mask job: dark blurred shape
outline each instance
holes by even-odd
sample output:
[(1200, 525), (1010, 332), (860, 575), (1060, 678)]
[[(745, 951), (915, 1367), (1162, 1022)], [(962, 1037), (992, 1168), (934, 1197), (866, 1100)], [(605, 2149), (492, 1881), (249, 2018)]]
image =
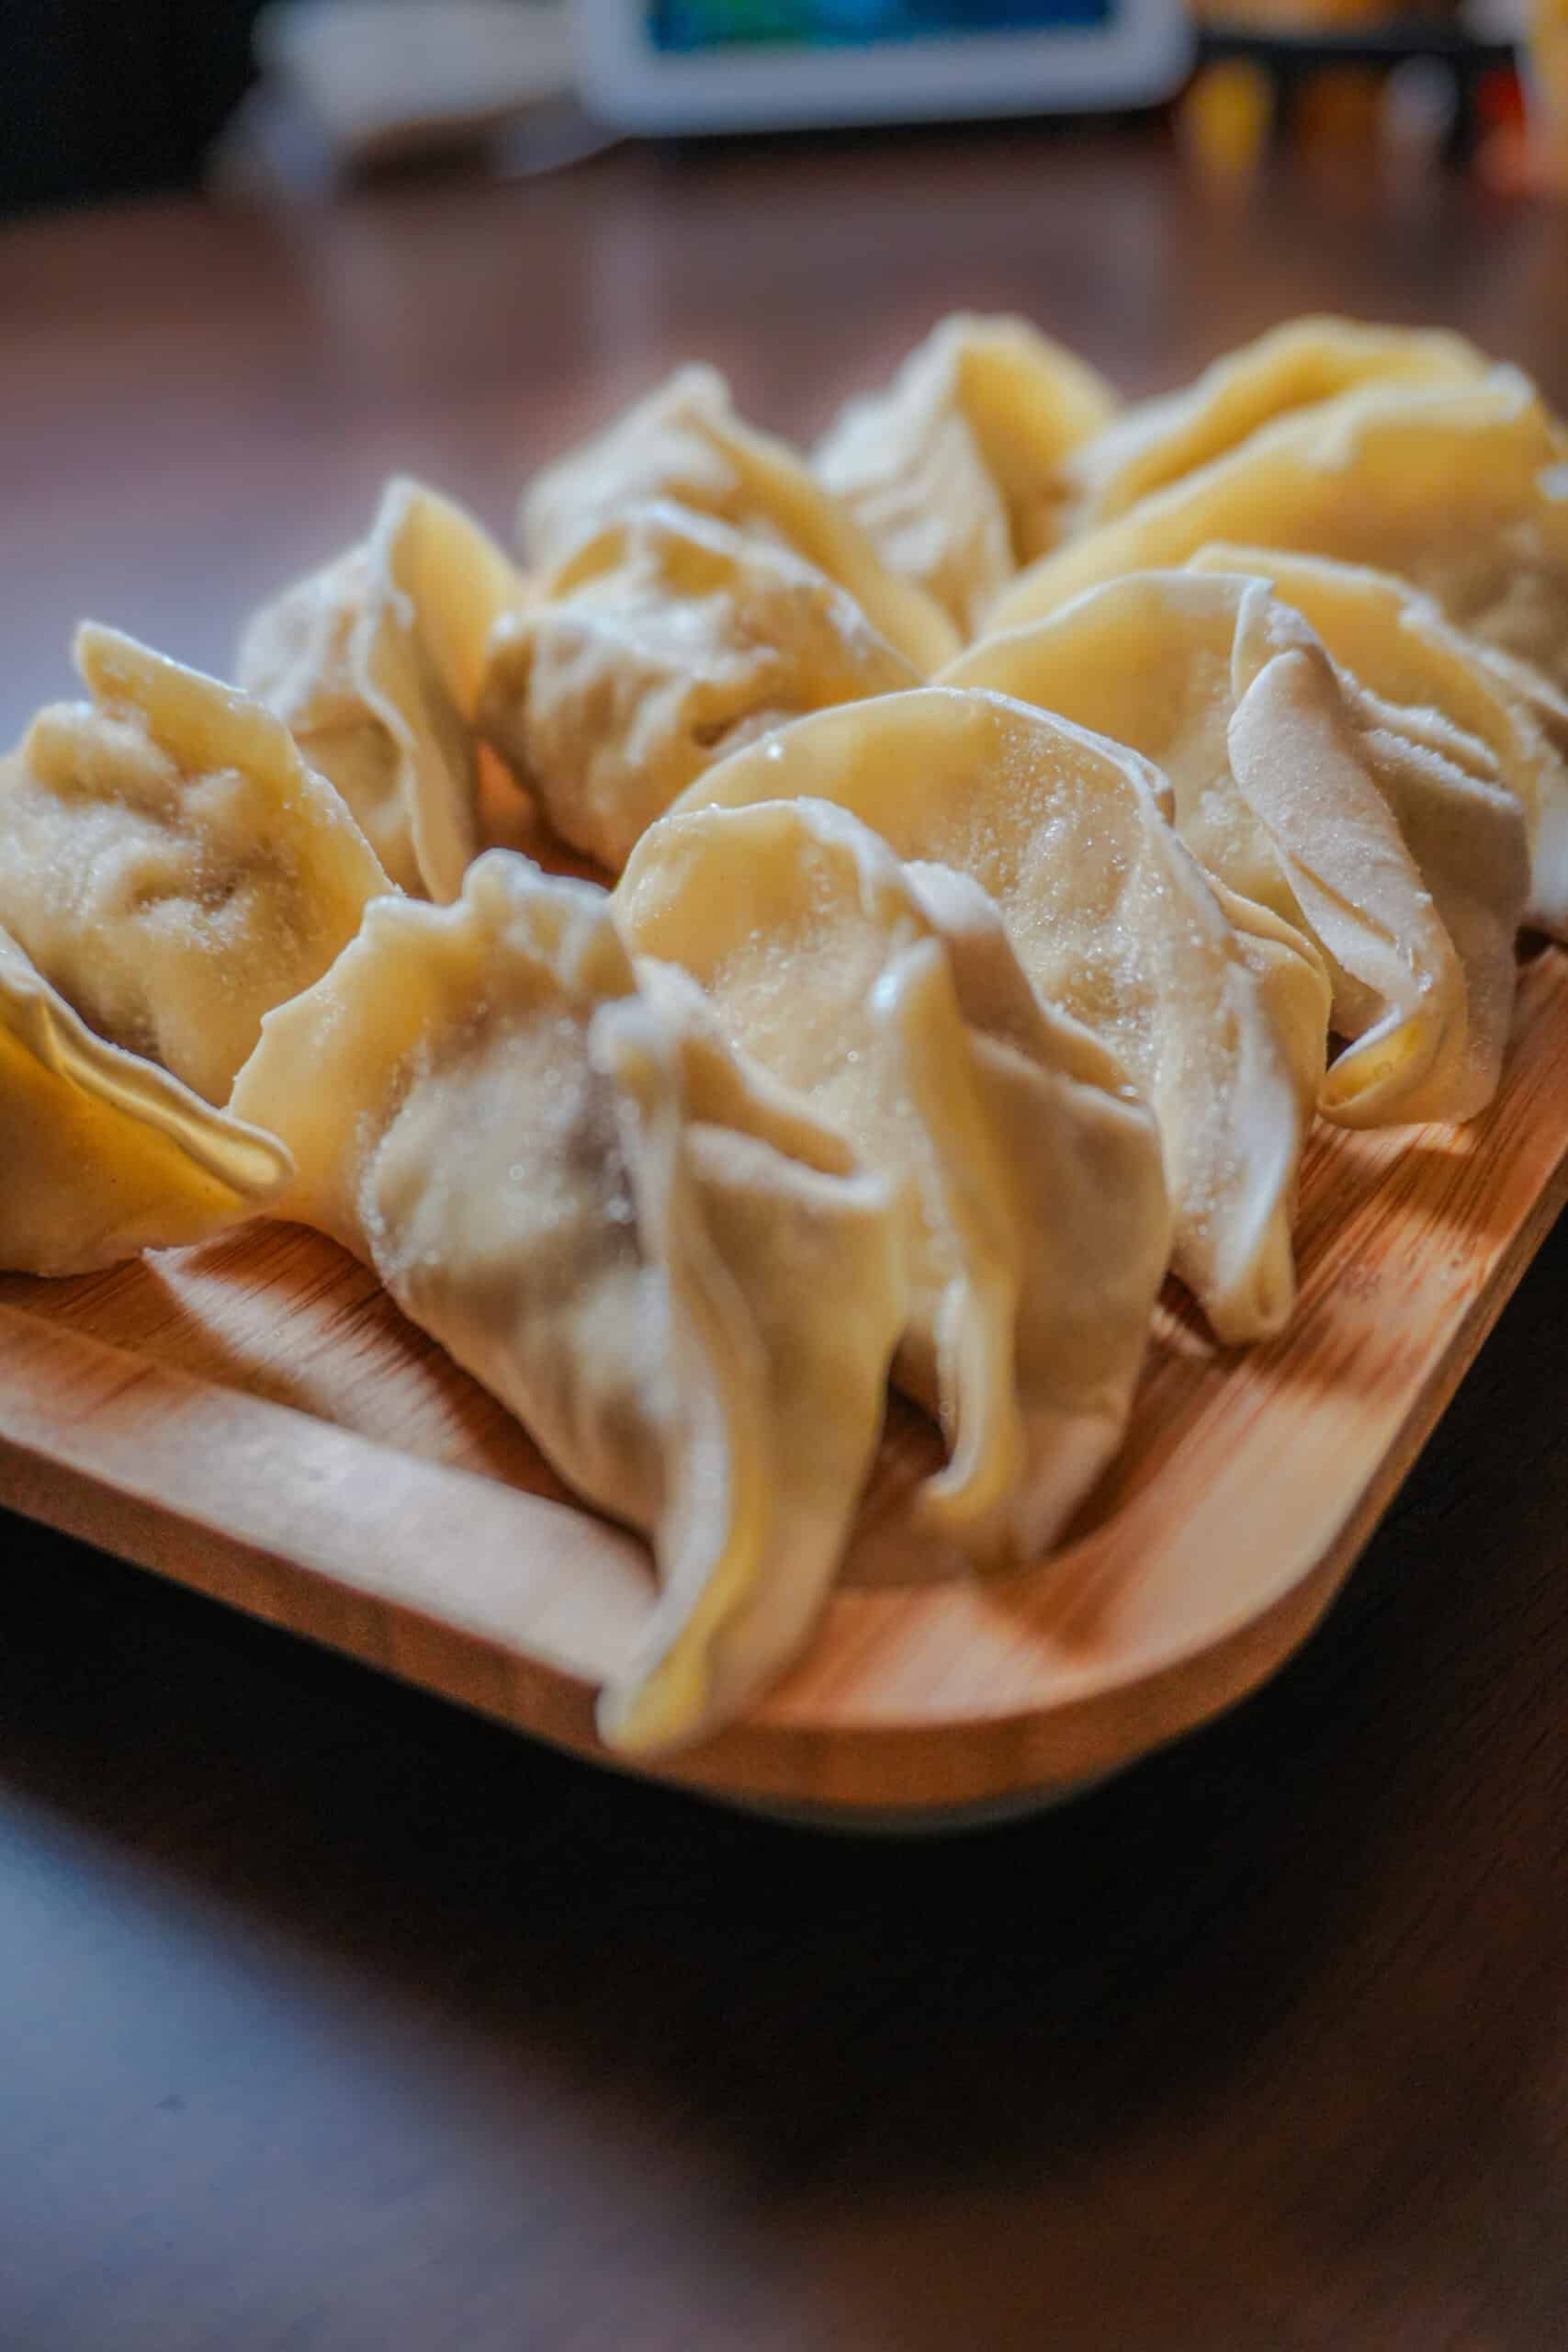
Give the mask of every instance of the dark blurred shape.
[(1272, 29), (1267, 20), (1271, 0), (1222, 1), (1207, 10), (1209, 20), (1199, 41), (1200, 68), (1242, 63), (1255, 67), (1265, 80), (1266, 138), (1277, 150), (1297, 141), (1308, 148), (1348, 144), (1375, 155), (1387, 77), (1414, 61), (1435, 67), (1447, 79), (1449, 102), (1440, 127), (1440, 159), (1454, 169), (1467, 166), (1488, 118), (1485, 92), (1500, 77), (1512, 87), (1519, 107), (1513, 43), (1471, 36), (1450, 12), (1408, 13), (1402, 5), (1385, 19), (1360, 25), (1337, 21), (1325, 29)]
[(0, 208), (10, 209), (92, 199), (186, 184), (197, 178), (204, 151), (251, 80), (250, 32), (262, 0), (0, 0)]

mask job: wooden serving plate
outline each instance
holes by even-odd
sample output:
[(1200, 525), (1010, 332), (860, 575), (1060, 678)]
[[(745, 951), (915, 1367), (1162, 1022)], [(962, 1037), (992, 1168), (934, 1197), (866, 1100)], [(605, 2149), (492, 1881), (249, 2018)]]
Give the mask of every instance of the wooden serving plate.
[[(896, 1405), (847, 1574), (809, 1656), (748, 1720), (655, 1770), (713, 1794), (845, 1819), (931, 1816), (1046, 1798), (1123, 1764), (1218, 1712), (1273, 1671), (1319, 1618), (1425, 1441), (1568, 1193), (1568, 956), (1548, 950), (1522, 974), (1514, 1046), (1499, 1099), (1469, 1128), (1314, 1134), (1306, 1157), (1298, 1236), (1302, 1301), (1283, 1340), (1247, 1353), (1220, 1351), (1174, 1294), (1161, 1308), (1127, 1446), (1060, 1551), (1031, 1570), (991, 1580), (951, 1573), (910, 1537), (904, 1504), (936, 1456), (930, 1429)], [(597, 1680), (625, 1655), (652, 1590), (645, 1548), (573, 1503), (514, 1421), (398, 1315), (366, 1269), (299, 1228), (254, 1226), (223, 1242), (66, 1282), (0, 1279), (0, 1501), (207, 1593), (604, 1762), (591, 1716)]]

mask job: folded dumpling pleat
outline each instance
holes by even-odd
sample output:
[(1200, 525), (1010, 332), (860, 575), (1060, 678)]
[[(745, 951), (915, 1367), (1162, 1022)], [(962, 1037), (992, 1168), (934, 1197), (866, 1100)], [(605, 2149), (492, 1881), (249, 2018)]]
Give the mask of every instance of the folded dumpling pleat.
[(682, 368), (600, 435), (541, 472), (525, 490), (517, 513), (520, 539), (530, 568), (551, 571), (600, 530), (651, 499), (667, 499), (784, 546), (839, 583), (862, 606), (873, 628), (924, 676), (957, 650), (957, 635), (939, 605), (916, 584), (888, 567), (861, 527), (785, 443), (746, 424), (734, 412), (728, 385), (714, 368), (696, 365)]
[(211, 1102), (225, 1102), (234, 1073), (255, 1042), (263, 1012), (318, 978), (355, 930), (366, 901), (389, 886), (373, 853), (332, 786), (307, 768), (282, 721), (241, 694), (104, 628), (83, 626), (74, 656), (94, 700), (40, 711), (17, 751), (0, 763), (0, 921), (43, 976), (101, 1037), (156, 1062)]
[(1078, 1024), (1043, 1008), (1017, 964), (996, 909), (971, 879), (938, 867), (903, 867), (881, 840), (841, 808), (804, 800), (701, 810), (666, 820), (642, 839), (615, 895), (617, 924), (637, 956), (679, 965), (701, 985), (725, 1035), (808, 1102), (895, 1183), (907, 1222), (910, 1297), (896, 1376), (942, 1420), (952, 1459), (925, 1497), (947, 1534), (979, 1559), (1032, 1557), (1051, 1542), (1122, 1439), (1170, 1238), (1156, 1130), (1110, 1056)]
[(1498, 366), (1470, 382), (1426, 387), (1375, 384), (1280, 419), (1031, 568), (998, 602), (987, 626), (1006, 630), (1057, 609), (1091, 585), (1131, 571), (1180, 566), (1209, 542), (1223, 540), (1329, 556), (1401, 574), (1433, 595), (1450, 620), (1568, 687), (1568, 439), (1523, 374)]
[[(1248, 807), (1266, 827), (1310, 932), (1328, 958), (1336, 988), (1335, 1025), (1353, 1042), (1326, 1072), (1319, 1106), (1336, 1123), (1355, 1126), (1425, 1119), (1462, 1120), (1483, 1109), (1496, 1091), (1508, 1039), (1517, 982), (1514, 946), (1529, 885), (1529, 837), (1522, 805), (1509, 789), (1472, 771), (1462, 744), (1413, 735), (1393, 707), (1342, 683), (1321, 646), (1291, 641), (1297, 634), (1260, 600), (1243, 609), (1235, 647), (1236, 712), (1228, 736), (1231, 763)], [(1430, 1018), (1430, 1001), (1452, 1001), (1452, 1017)], [(1425, 1037), (1437, 1033), (1424, 1070)]]
[(1156, 1114), (1174, 1218), (1174, 1261), (1223, 1339), (1240, 1341), (1281, 1329), (1294, 1297), (1290, 1228), (1303, 1125), (1323, 1069), (1328, 988), (1311, 947), (1272, 917), (1259, 918), (1257, 940), (1242, 936), (1163, 814), (1159, 776), (1133, 752), (998, 694), (937, 686), (807, 718), (706, 772), (681, 808), (805, 797), (835, 800), (860, 817), (900, 855), (947, 865), (973, 877), (997, 902), (1020, 964), (1041, 996), (1087, 1026), (1121, 1063)]
[(279, 1210), (321, 1227), (373, 1263), (399, 1305), (523, 1419), (563, 1476), (592, 1503), (653, 1535), (663, 1589), (639, 1657), (600, 1707), (605, 1738), (631, 1749), (692, 1739), (728, 1718), (797, 1651), (818, 1612), (840, 1554), (881, 1425), (885, 1376), (904, 1317), (899, 1226), (886, 1185), (857, 1168), (845, 1142), (719, 1044), (695, 1004), (640, 997), (602, 892), (493, 851), (476, 863), (449, 909), (384, 899), (321, 983), (270, 1017), (233, 1097), (241, 1114), (276, 1125), (295, 1153), (299, 1179)]
[(309, 762), (337, 786), (396, 884), (413, 894), (449, 901), (480, 845), (476, 750), (471, 729), (491, 631), (500, 617), (526, 600), (523, 578), (476, 522), (451, 502), (411, 480), (389, 482), (368, 538), (254, 615), (243, 637), (236, 667), (240, 684), (284, 718)]
[(656, 501), (607, 526), (552, 573), (536, 604), (502, 622), (492, 639), (479, 713), (480, 728), (562, 838), (617, 872), (638, 837), (706, 764), (767, 729), (818, 707), (918, 684), (917, 673), (872, 628), (857, 603), (814, 565), (705, 515)]
[(1428, 738), (1441, 756), (1486, 783), (1501, 783), (1520, 798), (1530, 837), (1531, 882), (1525, 921), (1556, 938), (1568, 937), (1568, 707), (1537, 673), (1524, 673), (1478, 639), (1447, 622), (1436, 602), (1394, 575), (1324, 558), (1224, 545), (1205, 548), (1190, 560), (1194, 571), (1263, 576), (1280, 598), (1304, 616), (1334, 659), (1376, 700), (1392, 707), (1397, 729), (1417, 741)]
[(815, 470), (863, 526), (891, 567), (923, 585), (967, 638), (1015, 571), (1054, 544), (1065, 460), (1106, 424), (1118, 405), (1111, 389), (1084, 363), (1019, 318), (956, 315), (944, 320), (905, 362), (885, 390), (851, 401), (815, 451)]
[(1071, 455), (1064, 469), (1066, 519), (1077, 533), (1115, 518), (1143, 498), (1217, 458), (1276, 419), (1368, 384), (1439, 385), (1466, 383), (1485, 373), (1489, 363), (1476, 347), (1454, 333), (1372, 325), (1333, 316), (1305, 316), (1287, 322), (1212, 363), (1189, 386), (1129, 406)]
[(1110, 729), (1156, 764), (1173, 786), (1176, 827), (1213, 877), (1310, 935), (1330, 962), (1335, 1030), (1357, 1043), (1328, 1069), (1320, 1107), (1346, 1124), (1471, 1116), (1493, 1095), (1500, 1072), (1515, 989), (1514, 942), (1528, 878), (1527, 831), (1521, 803), (1498, 779), (1485, 747), (1429, 714), (1411, 714), (1372, 695), (1334, 662), (1302, 615), (1272, 597), (1265, 580), (1187, 571), (1134, 574), (1091, 590), (1043, 621), (986, 640), (944, 673), (952, 683), (1009, 692), (1089, 727)]
[(265, 1208), (283, 1190), (292, 1168), (282, 1144), (209, 1104), (159, 1068), (96, 1036), (5, 933), (0, 933), (0, 1269), (52, 1275), (79, 1273), (111, 1265), (147, 1248), (178, 1247), (201, 1241)]

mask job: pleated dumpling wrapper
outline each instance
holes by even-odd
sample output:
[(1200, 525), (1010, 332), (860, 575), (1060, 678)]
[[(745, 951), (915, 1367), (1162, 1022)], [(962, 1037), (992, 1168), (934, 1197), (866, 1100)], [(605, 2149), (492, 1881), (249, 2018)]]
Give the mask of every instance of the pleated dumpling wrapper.
[(1021, 319), (957, 314), (943, 321), (910, 356), (885, 390), (850, 401), (813, 454), (816, 472), (860, 522), (891, 567), (919, 582), (940, 603), (966, 639), (1016, 571), (1054, 545), (1065, 459), (1113, 417), (1119, 401), (1109, 385), (1083, 362)]
[(235, 1090), (235, 1109), (285, 1136), (299, 1173), (280, 1211), (325, 1230), (373, 1264), (401, 1308), (521, 1418), (563, 1476), (591, 1502), (653, 1535), (662, 1590), (639, 1655), (599, 1707), (603, 1736), (622, 1749), (648, 1750), (695, 1738), (729, 1717), (799, 1650), (815, 1621), (840, 1557), (881, 1426), (886, 1370), (904, 1319), (899, 1222), (886, 1184), (859, 1169), (846, 1142), (720, 1044), (692, 987), (687, 1009), (639, 997), (604, 893), (496, 850), (477, 860), (452, 907), (382, 899), (324, 980), (272, 1016)]
[(996, 909), (974, 881), (941, 867), (907, 867), (847, 809), (801, 800), (701, 810), (666, 820), (642, 838), (615, 897), (618, 927), (635, 955), (678, 965), (702, 986), (726, 1036), (806, 1099), (897, 1185), (908, 1233), (909, 1317), (894, 1376), (940, 1419), (952, 1457), (922, 1498), (941, 1531), (979, 1561), (1032, 1559), (1053, 1541), (1122, 1440), (1171, 1238), (1156, 1128), (1109, 1054), (1078, 1024), (1043, 1009), (1015, 960)]
[(1499, 366), (1470, 382), (1426, 387), (1376, 384), (1278, 420), (1219, 458), (1141, 501), (1120, 518), (1066, 545), (1019, 577), (990, 613), (988, 628), (1005, 630), (1054, 611), (1090, 586), (1130, 571), (1181, 566), (1206, 543), (1223, 540), (1324, 555), (1398, 573), (1432, 594), (1450, 619), (1568, 688), (1568, 441), (1523, 374)]
[(735, 413), (725, 379), (710, 366), (685, 366), (599, 435), (538, 474), (525, 490), (519, 506), (518, 530), (526, 562), (535, 571), (552, 571), (588, 539), (637, 506), (662, 497), (786, 548), (828, 575), (861, 605), (873, 628), (924, 677), (957, 651), (958, 636), (942, 608), (921, 588), (888, 567), (853, 517), (819, 484), (803, 459), (785, 443), (744, 423)]
[(448, 902), (480, 846), (479, 783), (472, 726), (491, 629), (501, 616), (527, 601), (524, 578), (476, 521), (453, 503), (408, 478), (388, 483), (367, 538), (258, 611), (243, 632), (236, 666), (240, 685), (284, 718), (308, 761), (337, 786), (395, 883), (409, 893)]
[(1135, 752), (1000, 695), (931, 686), (808, 717), (706, 772), (680, 808), (812, 797), (846, 806), (903, 857), (951, 866), (975, 879), (996, 900), (1021, 967), (1045, 1002), (1077, 1019), (1107, 1046), (1151, 1106), (1158, 1126), (1174, 1227), (1174, 1263), (1226, 1342), (1270, 1336), (1286, 1323), (1295, 1293), (1290, 1232), (1303, 1131), (1324, 1069), (1328, 998), (1326, 978), (1312, 947), (1266, 910), (1222, 900), (1165, 819), (1162, 779)]
[(1550, 690), (1537, 678), (1521, 684), (1512, 663), (1477, 638), (1448, 622), (1434, 601), (1394, 575), (1330, 559), (1220, 544), (1201, 549), (1190, 560), (1193, 571), (1258, 576), (1307, 620), (1332, 656), (1378, 701), (1394, 707), (1398, 728), (1487, 782), (1502, 783), (1522, 802), (1530, 841), (1530, 892), (1524, 921), (1558, 939), (1568, 938), (1568, 706), (1552, 728)]
[(817, 568), (716, 520), (656, 501), (607, 526), (556, 571), (538, 603), (502, 623), (493, 639), (479, 713), (480, 728), (561, 837), (616, 873), (642, 832), (706, 765), (756, 735), (809, 710), (918, 684), (914, 669), (874, 631), (858, 604)]
[(282, 1144), (209, 1104), (155, 1066), (97, 1037), (4, 933), (0, 933), (0, 1269), (48, 1275), (75, 1274), (112, 1265), (144, 1250), (198, 1243), (266, 1207), (288, 1181), (293, 1166)]
[(1318, 1106), (1337, 1123), (1358, 1125), (1472, 1116), (1496, 1091), (1517, 984), (1513, 946), (1529, 882), (1528, 833), (1520, 800), (1496, 779), (1484, 746), (1428, 716), (1407, 730), (1401, 707), (1370, 694), (1333, 662), (1302, 615), (1272, 597), (1266, 580), (1187, 571), (1139, 573), (1096, 587), (1042, 622), (987, 639), (944, 673), (950, 683), (1010, 693), (1090, 728), (1109, 729), (1157, 765), (1174, 788), (1176, 828), (1212, 876), (1307, 933), (1326, 957), (1333, 984), (1332, 1027), (1355, 1043), (1328, 1067)]
[(52, 706), (38, 714), (18, 751), (0, 762), (0, 922), (46, 978), (101, 1037), (156, 1062), (212, 1103), (226, 1102), (234, 1074), (258, 1038), (262, 1013), (317, 980), (356, 930), (366, 902), (389, 886), (378, 860), (333, 786), (307, 767), (283, 723), (255, 702), (115, 632), (87, 624), (78, 631), (74, 654), (93, 703)]
[(1450, 332), (1372, 325), (1334, 316), (1304, 316), (1285, 323), (1216, 360), (1184, 388), (1128, 406), (1100, 433), (1073, 452), (1064, 468), (1068, 520), (1077, 532), (1113, 519), (1153, 492), (1230, 451), (1276, 418), (1315, 405), (1366, 384), (1446, 385), (1471, 382), (1486, 372), (1490, 362), (1472, 343)]

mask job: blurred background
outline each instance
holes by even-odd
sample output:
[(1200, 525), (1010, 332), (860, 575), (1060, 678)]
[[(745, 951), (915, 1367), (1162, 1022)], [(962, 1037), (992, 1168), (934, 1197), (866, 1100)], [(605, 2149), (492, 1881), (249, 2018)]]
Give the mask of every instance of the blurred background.
[[(796, 120), (801, 60), (838, 53), (837, 109), (845, 120), (1009, 110), (1023, 114), (1146, 103), (1168, 110), (1199, 171), (1241, 177), (1280, 146), (1469, 170), (1506, 190), (1562, 187), (1568, 117), (1568, 0), (650, 0), (644, 7), (538, 0), (7, 0), (0, 9), (0, 208), (10, 213), (183, 187), (299, 188), (398, 169), (535, 170), (570, 160), (648, 120), (645, 92), (627, 98), (626, 58), (638, 47), (670, 82), (676, 66), (732, 69), (728, 88), (659, 127), (725, 130)], [(1079, 58), (1054, 91), (1045, 70), (1013, 99), (964, 83), (984, 42), (1044, 29), (1061, 34)], [(1135, 16), (1145, 73), (1100, 74), (1082, 59)], [(582, 42), (600, 54), (623, 49), (616, 96), (582, 83)], [(913, 94), (904, 60), (935, 40), (951, 66)]]
[(1168, 388), (1293, 311), (1331, 310), (1415, 323), (1445, 319), (1562, 391), (1568, 209), (1551, 198), (1552, 142), (1533, 127), (1530, 62), (1557, 20), (1540, 14), (1528, 43), (1473, 11), (1528, 1), (1298, 0), (0, 0), (0, 741), (70, 683), (70, 631), (88, 613), (224, 675), (245, 613), (363, 533), (387, 474), (407, 470), (447, 491), (503, 535), (525, 476), (695, 355), (726, 372), (743, 413), (809, 445), (851, 390), (881, 382), (946, 310), (1021, 311), (1134, 393)]
[(119, 7), (96, 0), (7, 0), (0, 12), (0, 200), (14, 209), (176, 185), (197, 177), (208, 148), (253, 77), (252, 28), (261, 0), (132, 0)]

